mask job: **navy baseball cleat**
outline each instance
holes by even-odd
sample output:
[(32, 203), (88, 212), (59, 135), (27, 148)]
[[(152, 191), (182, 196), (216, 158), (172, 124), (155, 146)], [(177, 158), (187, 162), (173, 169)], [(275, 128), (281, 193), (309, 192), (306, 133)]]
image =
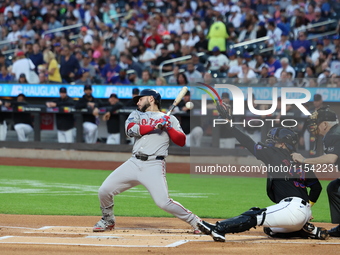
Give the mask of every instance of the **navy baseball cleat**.
[(198, 227), (202, 232), (203, 233), (207, 235), (211, 235), (214, 241), (219, 242), (225, 242), (225, 234), (219, 232), (215, 230), (215, 227), (216, 225), (208, 223), (209, 222), (202, 221), (197, 224)]
[(329, 235), (333, 237), (340, 237), (340, 225), (337, 226), (333, 228), (328, 231)]

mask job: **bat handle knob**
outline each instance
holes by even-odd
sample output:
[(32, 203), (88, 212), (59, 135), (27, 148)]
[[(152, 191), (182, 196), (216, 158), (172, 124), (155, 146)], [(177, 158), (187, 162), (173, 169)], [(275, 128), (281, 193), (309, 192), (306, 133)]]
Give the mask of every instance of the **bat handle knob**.
[(156, 128), (158, 129), (162, 129), (163, 127), (164, 126), (160, 123), (158, 124), (157, 124)]

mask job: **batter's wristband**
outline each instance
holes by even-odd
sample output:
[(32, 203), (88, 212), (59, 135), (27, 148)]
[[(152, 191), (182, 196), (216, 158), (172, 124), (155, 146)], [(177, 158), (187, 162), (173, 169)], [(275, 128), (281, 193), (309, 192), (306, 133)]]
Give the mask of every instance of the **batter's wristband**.
[(309, 204), (312, 206), (316, 203), (309, 200)]

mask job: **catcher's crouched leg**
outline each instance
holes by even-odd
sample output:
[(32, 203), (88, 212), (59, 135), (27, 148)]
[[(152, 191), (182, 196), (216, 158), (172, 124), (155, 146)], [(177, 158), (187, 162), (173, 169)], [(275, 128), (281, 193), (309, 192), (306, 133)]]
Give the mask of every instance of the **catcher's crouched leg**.
[[(238, 216), (228, 219), (221, 221), (216, 222), (216, 225), (203, 221), (198, 224), (199, 229), (205, 234), (213, 236), (214, 241), (221, 242), (225, 242), (225, 234), (230, 233), (236, 233), (243, 232), (251, 228), (257, 226), (255, 225), (262, 225), (265, 219), (266, 215), (265, 211), (267, 210), (266, 208), (262, 209), (254, 207), (249, 210), (245, 212)], [(258, 224), (257, 215), (262, 215), (262, 221)]]
[(232, 218), (217, 222), (216, 225), (215, 230), (221, 233), (227, 234), (228, 233), (237, 233), (246, 231), (253, 227), (257, 226), (258, 224), (257, 216), (262, 214), (262, 222), (258, 225), (262, 225), (265, 219), (265, 214), (266, 208), (262, 209), (255, 207), (254, 207), (249, 210), (245, 212), (238, 216)]

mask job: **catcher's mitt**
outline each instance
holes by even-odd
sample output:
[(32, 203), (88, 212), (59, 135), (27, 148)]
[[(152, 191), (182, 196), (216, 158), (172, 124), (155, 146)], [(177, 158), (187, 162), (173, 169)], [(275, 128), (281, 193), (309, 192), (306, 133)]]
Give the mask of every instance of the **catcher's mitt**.
[(231, 120), (232, 118), (231, 106), (229, 104), (223, 103), (222, 104), (218, 104), (216, 105), (216, 109), (217, 109), (219, 113), (221, 118), (224, 119), (226, 119)]

